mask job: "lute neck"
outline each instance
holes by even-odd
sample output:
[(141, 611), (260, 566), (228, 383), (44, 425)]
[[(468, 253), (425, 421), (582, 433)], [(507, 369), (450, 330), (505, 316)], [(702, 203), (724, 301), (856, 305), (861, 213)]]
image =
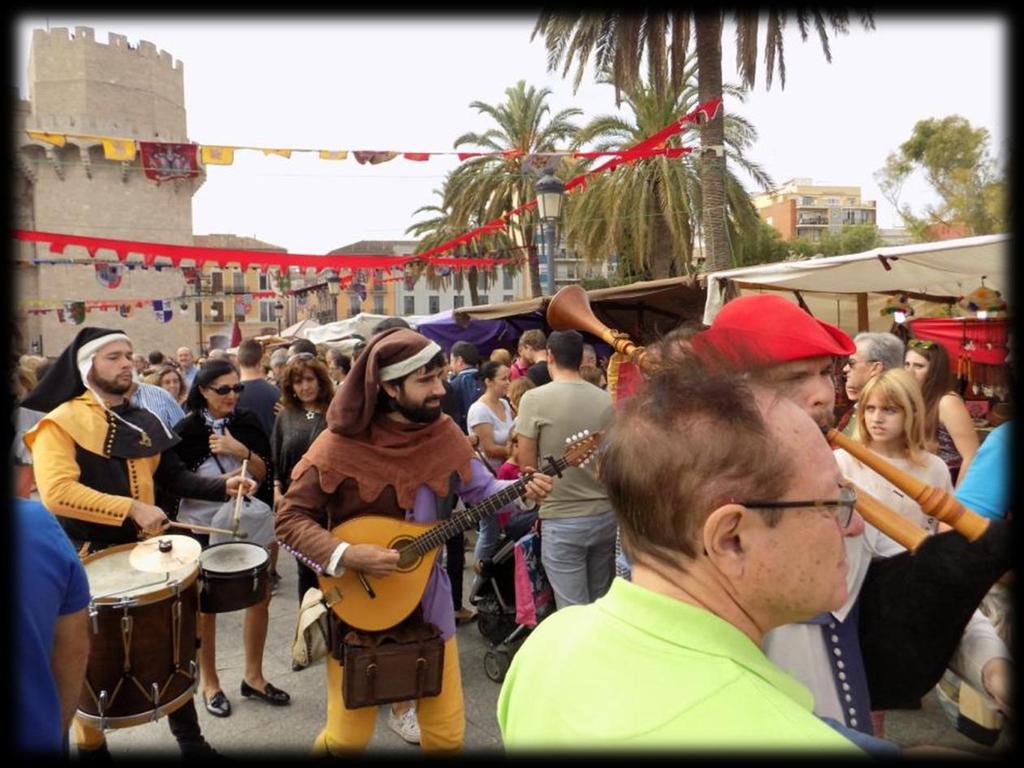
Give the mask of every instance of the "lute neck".
[[(442, 545), (449, 539), (477, 525), (481, 519), (491, 516), (500, 509), (524, 496), (529, 478), (525, 477), (520, 479), (476, 505), (469, 508), (412, 540), (404, 548), (412, 548), (421, 556)], [(557, 460), (549, 460), (548, 466), (537, 472), (550, 476), (559, 474), (570, 464), (562, 458)]]

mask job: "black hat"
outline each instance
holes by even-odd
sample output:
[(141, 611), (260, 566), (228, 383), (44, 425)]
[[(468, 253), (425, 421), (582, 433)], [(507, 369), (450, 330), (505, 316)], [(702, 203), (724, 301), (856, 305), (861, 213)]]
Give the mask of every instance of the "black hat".
[(86, 382), (94, 355), (104, 346), (115, 341), (131, 341), (122, 331), (90, 327), (84, 327), (79, 332), (20, 405), (25, 408), (46, 413), (82, 394), (86, 389)]

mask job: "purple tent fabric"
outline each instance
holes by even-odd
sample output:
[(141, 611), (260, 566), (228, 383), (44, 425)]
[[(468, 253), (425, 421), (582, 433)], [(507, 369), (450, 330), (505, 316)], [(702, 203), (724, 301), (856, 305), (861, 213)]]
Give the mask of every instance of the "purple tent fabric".
[(472, 319), (466, 327), (461, 326), (453, 319), (451, 309), (425, 317), (409, 318), (423, 335), (439, 344), (448, 354), (454, 343), (461, 340), (471, 342), (475, 345), (482, 356), (486, 357), (496, 348), (500, 347), (508, 349), (515, 353), (517, 339), (524, 331), (535, 328), (545, 328), (543, 318), (540, 312), (493, 320)]

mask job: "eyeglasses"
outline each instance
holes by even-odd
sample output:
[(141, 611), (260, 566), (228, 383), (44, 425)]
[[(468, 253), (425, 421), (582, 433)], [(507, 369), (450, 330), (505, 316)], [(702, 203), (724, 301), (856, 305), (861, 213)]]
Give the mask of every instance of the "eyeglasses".
[(244, 384), (240, 383), (233, 386), (227, 385), (223, 385), (219, 387), (205, 387), (218, 395), (224, 396), (232, 392), (239, 394), (244, 390)]
[(908, 340), (908, 347), (912, 349), (922, 349), (929, 350), (933, 348), (936, 344), (935, 340), (913, 339)]
[(733, 502), (752, 509), (818, 508), (836, 508), (836, 518), (841, 528), (847, 528), (851, 521), (857, 497), (855, 490), (848, 486), (840, 486), (839, 499), (821, 500), (777, 501), (763, 500), (737, 501)]

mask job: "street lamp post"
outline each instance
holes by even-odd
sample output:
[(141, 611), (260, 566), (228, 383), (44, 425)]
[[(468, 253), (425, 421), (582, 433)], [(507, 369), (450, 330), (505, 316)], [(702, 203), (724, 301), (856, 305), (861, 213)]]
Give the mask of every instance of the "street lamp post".
[(539, 217), (543, 227), (544, 258), (539, 267), (542, 292), (549, 295), (554, 294), (555, 280), (555, 268), (554, 261), (556, 249), (556, 240), (557, 226), (561, 217), (565, 186), (550, 170), (535, 185)]
[(274, 306), (277, 321), (278, 331), (278, 336), (280, 337), (282, 329), (282, 316), (285, 306), (279, 301), (277, 301)]
[(340, 276), (333, 270), (329, 270), (326, 278), (327, 288), (332, 304), (331, 314), (333, 321), (337, 321), (337, 303), (340, 292)]

